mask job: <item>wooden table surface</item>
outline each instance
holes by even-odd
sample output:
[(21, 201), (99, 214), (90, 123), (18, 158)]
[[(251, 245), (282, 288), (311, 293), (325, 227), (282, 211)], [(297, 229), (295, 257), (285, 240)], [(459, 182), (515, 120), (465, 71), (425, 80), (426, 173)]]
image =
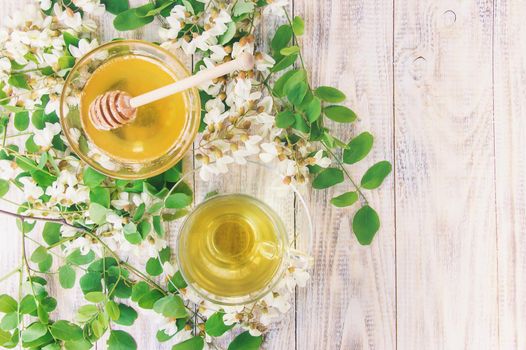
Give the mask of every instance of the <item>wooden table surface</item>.
[[(351, 233), (351, 210), (336, 209), (327, 204), (333, 191), (308, 193), (308, 198), (315, 220), (313, 277), (307, 287), (297, 291), (295, 307), (278, 330), (272, 332), (266, 344), (267, 349), (331, 350), (336, 349), (526, 349), (526, 159), (523, 155), (526, 147), (526, 1), (515, 0), (293, 0), (291, 11), (305, 18), (306, 30), (302, 43), (312, 83), (336, 85), (349, 96), (348, 105), (358, 113), (360, 120), (354, 127), (340, 127), (338, 134), (345, 140), (356, 131), (369, 130), (375, 135), (374, 155), (364, 164), (351, 170), (358, 176), (376, 160), (387, 159), (393, 163), (394, 171), (380, 190), (372, 193), (370, 199), (381, 215), (382, 227), (371, 247), (361, 247)], [(19, 242), (14, 220), (1, 216), (0, 275), (10, 270), (18, 260)], [(155, 329), (145, 314), (132, 330), (141, 349), (160, 349), (154, 338)], [(105, 41), (115, 36), (156, 39), (156, 26), (125, 34), (113, 32), (111, 16), (107, 15), (101, 24)], [(55, 283), (51, 288), (62, 306), (60, 313), (68, 314), (80, 303), (81, 295), (61, 290)], [(0, 0), (1, 19), (27, 1)], [(1, 292), (14, 292), (18, 284), (2, 283)], [(266, 22), (260, 32), (265, 33), (276, 24)]]

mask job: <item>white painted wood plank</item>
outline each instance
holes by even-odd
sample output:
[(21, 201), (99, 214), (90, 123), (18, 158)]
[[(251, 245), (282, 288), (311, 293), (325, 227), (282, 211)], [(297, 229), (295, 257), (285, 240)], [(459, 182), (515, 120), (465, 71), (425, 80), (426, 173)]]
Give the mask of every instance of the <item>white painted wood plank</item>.
[[(351, 220), (355, 209), (337, 209), (328, 204), (331, 197), (351, 189), (348, 184), (326, 192), (313, 192), (309, 199), (315, 223), (315, 233), (313, 245), (314, 267), (312, 279), (305, 289), (298, 289), (297, 314), (297, 349), (392, 349), (396, 348), (394, 212), (393, 175), (384, 184), (381, 190), (367, 193), (372, 206), (376, 208), (382, 220), (382, 228), (370, 247), (361, 247), (351, 232)], [(348, 95), (348, 106), (354, 109), (360, 118), (355, 127), (341, 125), (336, 128), (336, 134), (345, 140), (367, 129), (375, 135), (375, 146), (371, 156), (349, 170), (358, 181), (365, 170), (376, 161), (385, 159), (392, 160), (392, 136), (393, 132), (392, 103), (392, 3), (380, 0), (368, 1), (295, 1), (295, 14), (305, 17), (306, 30), (302, 40), (304, 54), (311, 81), (315, 85), (329, 85), (338, 87)], [(298, 216), (298, 231), (302, 231), (301, 224), (305, 221)]]
[(408, 0), (395, 2), (394, 45), (396, 188), (398, 349), (497, 349), (498, 343), (497, 286), (496, 282), (497, 264), (496, 248), (492, 90), (492, 1), (453, 1)]
[(499, 332), (500, 344), (501, 349), (522, 349), (526, 348), (526, 208), (526, 160), (524, 156), (526, 145), (526, 44), (524, 40), (526, 8), (522, 2), (504, 0), (495, 0), (494, 57), (496, 175), (498, 239)]

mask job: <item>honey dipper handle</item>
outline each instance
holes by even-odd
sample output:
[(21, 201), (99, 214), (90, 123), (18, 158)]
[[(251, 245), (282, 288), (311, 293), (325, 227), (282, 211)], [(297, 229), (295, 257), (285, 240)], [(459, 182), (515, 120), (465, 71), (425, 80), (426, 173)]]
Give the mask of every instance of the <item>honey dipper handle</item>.
[(252, 55), (247, 53), (243, 53), (236, 59), (208, 69), (202, 70), (196, 74), (187, 78), (132, 98), (130, 100), (130, 105), (132, 108), (136, 108), (185, 90), (222, 76), (233, 72), (237, 70), (244, 71), (253, 69), (254, 63), (254, 59)]

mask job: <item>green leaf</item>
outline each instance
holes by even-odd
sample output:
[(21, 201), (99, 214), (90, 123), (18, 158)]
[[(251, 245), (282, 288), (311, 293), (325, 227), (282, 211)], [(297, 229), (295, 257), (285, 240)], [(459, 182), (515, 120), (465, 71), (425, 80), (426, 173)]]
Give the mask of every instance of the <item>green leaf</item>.
[(338, 196), (331, 199), (331, 204), (332, 204), (337, 207), (345, 207), (349, 206), (353, 204), (358, 200), (358, 196), (357, 192), (347, 192), (343, 194)]
[(262, 336), (255, 337), (250, 335), (249, 331), (245, 331), (237, 336), (228, 346), (228, 350), (258, 350), (261, 345), (263, 340)]
[(253, 12), (254, 10), (255, 5), (253, 2), (245, 0), (237, 0), (233, 9), (232, 12), (235, 17), (238, 17), (244, 14)]
[(0, 180), (0, 198), (4, 196), (9, 190), (9, 182), (7, 180), (1, 179)]
[(133, 217), (133, 221), (139, 221), (142, 217), (144, 215), (145, 209), (145, 205), (146, 204), (142, 203), (136, 208), (136, 210)]
[(51, 245), (55, 244), (60, 241), (61, 236), (60, 229), (62, 225), (57, 223), (51, 222), (46, 222), (44, 226), (42, 234), (43, 236), (44, 241), (49, 245)]
[(59, 281), (61, 286), (66, 289), (70, 289), (74, 286), (76, 278), (76, 273), (74, 269), (69, 265), (64, 265), (59, 268), (58, 273), (59, 271)]
[(18, 305), (18, 304), (15, 299), (10, 296), (6, 294), (2, 294), (1, 296), (0, 294), (0, 312), (7, 313), (13, 312), (17, 311)]
[(180, 271), (178, 271), (170, 278), (168, 286), (168, 290), (172, 292), (175, 292), (179, 290), (187, 287), (187, 284), (182, 275)]
[(99, 273), (92, 272), (88, 272), (81, 277), (79, 281), (80, 286), (84, 294), (86, 294), (95, 291), (102, 291), (101, 276)]
[(50, 328), (50, 331), (54, 338), (66, 341), (74, 341), (82, 339), (83, 335), (82, 329), (78, 326), (68, 321), (63, 320), (59, 320), (52, 324)]
[(142, 241), (142, 237), (137, 230), (137, 229), (136, 225), (132, 222), (130, 222), (123, 227), (124, 237), (126, 240), (132, 244), (138, 244)]
[(292, 38), (293, 32), (292, 33), (292, 28), (288, 25), (281, 25), (276, 31), (273, 38), (271, 42), (271, 47), (274, 53), (278, 53), (284, 48), (288, 45)]
[(106, 304), (106, 309), (110, 318), (114, 321), (120, 318), (120, 311), (119, 307), (116, 302), (109, 300)]
[(106, 178), (106, 176), (98, 172), (92, 168), (90, 167), (86, 167), (83, 174), (83, 181), (85, 185), (91, 188), (99, 186)]
[(35, 127), (36, 128), (40, 130), (44, 129), (45, 126), (44, 111), (40, 109), (37, 109), (32, 113), (31, 120), (32, 123)]
[(137, 350), (137, 345), (135, 341), (131, 335), (124, 331), (120, 330), (111, 330), (110, 336), (107, 343), (108, 350)]
[(352, 164), (356, 163), (366, 157), (372, 148), (374, 139), (372, 134), (368, 132), (364, 132), (352, 139), (348, 144), (347, 149), (344, 149), (343, 156), (343, 162), (347, 164)]
[(27, 343), (32, 342), (46, 335), (47, 331), (48, 331), (47, 326), (41, 323), (35, 322), (28, 326), (22, 333), (22, 341)]
[(31, 171), (31, 176), (36, 183), (41, 187), (45, 189), (46, 188), (52, 184), (57, 178), (56, 176), (49, 174), (49, 173), (39, 169), (40, 170), (35, 170)]
[(97, 305), (91, 304), (87, 305), (84, 305), (79, 308), (77, 312), (76, 318), (77, 318), (79, 322), (86, 322), (90, 320), (99, 313), (99, 309), (98, 309)]
[(300, 82), (300, 83), (296, 85), (294, 89), (290, 91), (287, 95), (288, 100), (295, 106), (298, 107), (302, 102), (308, 90), (308, 85), (304, 82)]
[(141, 27), (152, 22), (154, 20), (154, 16), (144, 16), (147, 12), (153, 10), (156, 5), (149, 3), (139, 7), (126, 10), (118, 14), (114, 19), (113, 24), (116, 30), (120, 31), (124, 31), (133, 30)]
[(131, 307), (127, 305), (120, 303), (122, 304), (118, 304), (119, 312), (119, 316), (114, 322), (120, 325), (126, 326), (130, 326), (134, 323), (138, 316), (137, 312)]
[(332, 105), (324, 108), (323, 111), (326, 116), (330, 119), (337, 122), (342, 123), (348, 123), (352, 122), (356, 120), (356, 114), (350, 109), (344, 106), (336, 105)]
[(374, 189), (380, 186), (389, 173), (391, 172), (392, 168), (390, 162), (386, 161), (380, 161), (369, 168), (364, 175), (361, 180), (361, 187), (368, 189)]
[(224, 314), (223, 312), (215, 312), (212, 316), (208, 318), (205, 324), (205, 330), (207, 334), (213, 337), (218, 337), (222, 335), (226, 332), (234, 327), (234, 324), (229, 326), (225, 325), (223, 318)]
[(149, 293), (150, 289), (147, 283), (143, 281), (140, 281), (135, 284), (132, 288), (132, 293), (131, 297), (132, 301), (137, 302), (143, 297), (147, 294)]
[(15, 114), (14, 121), (14, 125), (17, 130), (22, 131), (26, 130), (28, 128), (29, 124), (29, 112), (25, 111), (21, 112), (19, 112)]
[(30, 259), (32, 262), (37, 263), (37, 264), (45, 261), (49, 255), (46, 248), (42, 246), (38, 246), (33, 252)]
[(14, 329), (17, 327), (19, 319), (17, 312), (12, 312), (4, 315), (4, 316), (0, 322), (0, 329), (7, 331)]
[(313, 188), (318, 189), (324, 189), (335, 185), (343, 182), (344, 178), (343, 171), (338, 168), (326, 168), (317, 175), (312, 184)]
[(225, 45), (230, 42), (235, 35), (237, 30), (235, 22), (229, 22), (227, 25), (227, 31), (220, 36), (219, 35), (218, 39), (220, 45)]
[(27, 75), (23, 74), (14, 74), (10, 76), (8, 80), (8, 84), (14, 87), (23, 89), (30, 90), (30, 88)]
[(332, 87), (326, 86), (321, 86), (317, 88), (316, 88), (314, 92), (317, 97), (324, 101), (334, 103), (339, 103), (344, 101), (346, 97), (344, 93), (337, 89)]
[(8, 332), (0, 329), (0, 346), (3, 346), (11, 340), (11, 334)]
[(106, 300), (106, 296), (104, 293), (97, 291), (93, 291), (95, 292), (90, 292), (85, 295), (85, 299), (90, 302), (95, 303), (99, 303), (105, 300)]
[(20, 302), (20, 311), (19, 309), (20, 314), (32, 314), (36, 311), (37, 307), (35, 300), (35, 298), (31, 295), (26, 295)]
[(166, 317), (171, 318), (185, 318), (188, 314), (186, 308), (183, 301), (181, 297), (177, 295), (168, 295), (156, 301), (153, 308), (157, 313), (161, 314)]
[(315, 97), (305, 106), (304, 111), (306, 116), (309, 122), (312, 123), (319, 119), (322, 110), (321, 103), (320, 99), (317, 97)]
[(292, 46), (283, 48), (280, 50), (280, 54), (285, 56), (289, 56), (289, 55), (298, 53), (300, 52), (300, 48), (296, 45), (294, 45)]
[(367, 205), (359, 209), (356, 213), (353, 219), (352, 225), (353, 231), (358, 240), (361, 245), (369, 245), (372, 241), (376, 233), (379, 229), (380, 225), (380, 220), (377, 213), (374, 209)]
[(304, 31), (304, 22), (302, 18), (298, 16), (295, 16), (292, 22), (292, 27), (293, 31), (296, 36), (300, 36), (303, 35)]
[(83, 255), (82, 254), (79, 248), (78, 248), (68, 255), (66, 260), (70, 263), (76, 265), (84, 265), (88, 264), (94, 260), (95, 258), (95, 254), (90, 250), (87, 254)]
[(174, 193), (166, 198), (165, 202), (165, 206), (168, 208), (173, 209), (181, 209), (186, 207), (191, 204), (192, 200), (192, 197), (186, 194), (182, 193)]
[(287, 68), (295, 63), (298, 56), (297, 54), (291, 54), (293, 55), (285, 56), (274, 65), (271, 69), (272, 72), (277, 72)]
[(73, 56), (67, 55), (63, 55), (65, 56), (61, 56), (58, 60), (58, 65), (60, 69), (66, 69), (71, 68), (74, 66), (75, 62), (75, 58)]
[(297, 113), (295, 113), (295, 121), (293, 127), (295, 129), (300, 131), (304, 133), (309, 133), (310, 129), (309, 125), (306, 122), (301, 114)]
[(106, 208), (110, 208), (110, 192), (108, 188), (100, 187), (92, 187), (89, 194), (90, 200), (93, 203), (97, 203)]
[(66, 350), (88, 350), (92, 348), (93, 346), (89, 341), (85, 339), (80, 339), (82, 340), (74, 341), (66, 341), (64, 344)]
[(101, 3), (105, 5), (107, 11), (115, 15), (117, 15), (124, 11), (128, 10), (130, 6), (129, 5), (129, 1), (127, 0), (101, 0)]
[(163, 237), (165, 232), (164, 229), (163, 223), (160, 216), (153, 216), (152, 219), (153, 226), (155, 231), (159, 237)]
[(138, 231), (143, 239), (145, 239), (151, 231), (152, 227), (152, 225), (146, 220), (144, 220), (140, 222), (138, 226)]
[(172, 350), (202, 350), (204, 347), (204, 340), (202, 337), (198, 336), (193, 336), (193, 337), (175, 345), (172, 348)]
[(69, 52), (69, 46), (72, 45), (76, 47), (77, 47), (80, 40), (79, 38), (68, 32), (64, 31), (62, 32), (66, 48), (67, 48)]
[(155, 302), (163, 297), (163, 295), (160, 291), (156, 290), (151, 290), (139, 300), (138, 304), (140, 308), (147, 309), (153, 309)]
[(279, 113), (278, 113), (275, 119), (276, 126), (280, 128), (287, 128), (291, 126), (295, 123), (295, 115), (292, 111), (288, 110), (285, 110)]
[(273, 94), (278, 97), (281, 97), (286, 96), (285, 95), (284, 87), (288, 80), (296, 74), (300, 70), (290, 70), (284, 74), (274, 83)]
[(92, 221), (97, 224), (100, 225), (104, 224), (106, 222), (106, 218), (108, 211), (105, 207), (97, 203), (91, 203), (89, 207), (89, 216)]

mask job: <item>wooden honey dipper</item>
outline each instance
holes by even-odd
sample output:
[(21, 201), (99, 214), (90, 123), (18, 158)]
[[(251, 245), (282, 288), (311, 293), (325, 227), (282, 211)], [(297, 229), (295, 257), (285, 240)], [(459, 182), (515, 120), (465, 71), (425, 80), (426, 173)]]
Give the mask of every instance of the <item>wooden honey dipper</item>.
[(118, 90), (110, 91), (98, 96), (90, 105), (89, 112), (89, 116), (96, 129), (103, 130), (110, 130), (118, 128), (133, 121), (137, 115), (137, 108), (164, 98), (222, 76), (237, 71), (244, 71), (251, 70), (254, 65), (254, 59), (253, 55), (247, 53), (243, 53), (236, 59), (208, 69), (203, 70), (192, 76), (176, 82), (134, 97), (126, 92)]

